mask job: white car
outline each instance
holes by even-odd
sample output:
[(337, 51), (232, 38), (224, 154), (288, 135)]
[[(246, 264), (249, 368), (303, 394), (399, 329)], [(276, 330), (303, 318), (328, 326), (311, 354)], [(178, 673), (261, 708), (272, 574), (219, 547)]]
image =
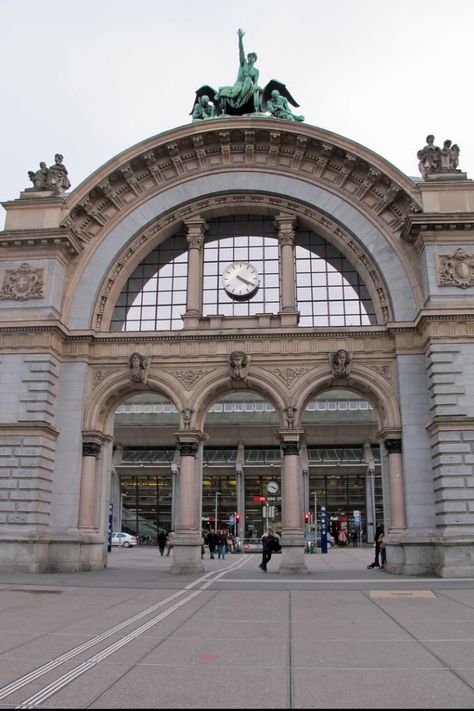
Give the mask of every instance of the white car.
[(136, 537), (124, 532), (113, 532), (112, 535), (111, 542), (112, 546), (118, 546), (127, 548), (135, 546), (138, 542)]

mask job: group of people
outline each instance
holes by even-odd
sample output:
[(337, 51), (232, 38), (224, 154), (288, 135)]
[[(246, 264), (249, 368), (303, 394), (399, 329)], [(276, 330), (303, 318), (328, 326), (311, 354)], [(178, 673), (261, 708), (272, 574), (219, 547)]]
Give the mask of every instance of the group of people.
[(217, 553), (217, 558), (221, 559), (225, 559), (226, 554), (232, 552), (234, 548), (234, 540), (226, 530), (221, 529), (219, 530), (211, 530), (204, 534), (203, 535), (203, 545), (207, 545), (209, 549), (209, 555), (210, 559), (214, 559)]
[[(225, 559), (227, 553), (236, 552), (234, 539), (225, 529), (211, 530), (202, 533), (201, 558), (205, 553), (205, 544), (209, 549), (209, 558), (214, 560), (217, 554), (217, 559)], [(281, 548), (280, 538), (270, 529), (261, 537), (262, 551), (262, 560), (258, 567), (262, 572), (267, 572), (267, 566), (271, 559), (273, 553), (280, 552)], [(384, 537), (384, 525), (378, 525), (375, 532), (375, 560), (366, 567), (370, 569), (378, 568), (385, 569), (386, 557)], [(168, 558), (173, 549), (175, 536), (174, 529), (167, 533), (162, 528), (157, 537), (157, 542), (161, 557), (165, 554)], [(348, 536), (343, 529), (338, 536), (338, 544), (343, 545), (348, 542)], [(357, 530), (353, 529), (350, 535), (353, 547), (357, 546)]]
[(166, 556), (169, 557), (174, 545), (175, 533), (172, 529), (168, 534), (165, 530), (161, 529), (158, 534), (157, 538), (157, 542), (161, 557), (165, 554), (166, 549)]

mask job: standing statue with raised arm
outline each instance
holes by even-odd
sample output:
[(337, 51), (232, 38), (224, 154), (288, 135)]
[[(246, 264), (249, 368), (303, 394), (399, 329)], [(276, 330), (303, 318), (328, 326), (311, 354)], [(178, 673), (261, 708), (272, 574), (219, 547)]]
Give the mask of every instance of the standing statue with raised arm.
[(239, 58), (240, 64), (236, 82), (231, 86), (221, 86), (215, 96), (215, 100), (218, 101), (221, 107), (222, 113), (227, 114), (241, 115), (245, 113), (252, 113), (261, 111), (261, 95), (262, 91), (258, 84), (259, 75), (259, 71), (255, 66), (257, 56), (255, 52), (251, 52), (245, 57), (243, 42), (244, 31), (240, 28), (237, 33), (239, 38)]

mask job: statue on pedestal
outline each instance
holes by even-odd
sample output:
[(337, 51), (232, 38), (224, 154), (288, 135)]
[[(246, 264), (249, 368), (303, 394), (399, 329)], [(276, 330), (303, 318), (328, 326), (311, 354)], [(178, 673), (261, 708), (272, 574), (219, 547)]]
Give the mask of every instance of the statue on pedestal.
[(461, 173), (458, 169), (460, 150), (458, 144), (452, 144), (452, 141), (448, 139), (444, 141), (442, 149), (434, 144), (434, 136), (430, 134), (426, 137), (427, 144), (416, 153), (419, 161), (418, 166), (422, 177), (425, 181), (430, 174), (449, 173)]
[(55, 163), (48, 168), (44, 161), (40, 162), (40, 169), (36, 171), (28, 171), (29, 178), (33, 183), (34, 187), (26, 190), (33, 191), (51, 191), (54, 195), (58, 195), (64, 192), (72, 186), (68, 178), (68, 171), (62, 162), (64, 157), (60, 154), (55, 154)]
[(299, 106), (283, 83), (273, 79), (262, 88), (259, 84), (259, 71), (256, 67), (257, 55), (254, 51), (245, 55), (243, 43), (244, 31), (240, 28), (237, 32), (239, 45), (239, 67), (236, 81), (231, 85), (220, 86), (217, 91), (208, 85), (204, 85), (197, 90), (194, 105), (191, 114), (194, 120), (203, 120), (217, 116), (239, 116), (266, 113), (270, 113), (272, 117), (285, 120), (303, 121), (305, 117), (293, 115), (288, 103), (295, 107)]

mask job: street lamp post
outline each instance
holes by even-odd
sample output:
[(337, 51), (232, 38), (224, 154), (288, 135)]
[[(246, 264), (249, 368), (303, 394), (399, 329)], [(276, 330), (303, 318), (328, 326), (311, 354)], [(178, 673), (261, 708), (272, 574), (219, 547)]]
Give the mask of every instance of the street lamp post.
[(221, 496), (221, 492), (217, 491), (215, 493), (215, 518), (214, 529), (215, 533), (217, 533), (218, 525), (218, 497)]

